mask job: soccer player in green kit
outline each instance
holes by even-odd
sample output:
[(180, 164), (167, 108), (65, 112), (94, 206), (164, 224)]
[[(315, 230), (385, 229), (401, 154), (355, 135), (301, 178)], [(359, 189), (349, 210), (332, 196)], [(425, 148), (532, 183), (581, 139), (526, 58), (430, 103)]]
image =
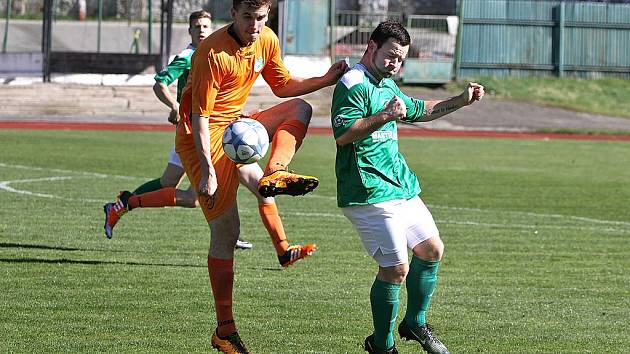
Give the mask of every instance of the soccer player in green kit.
[[(443, 254), (444, 246), (432, 216), (418, 195), (421, 191), (418, 179), (398, 150), (397, 121), (420, 122), (433, 120), (481, 99), (484, 94), (483, 86), (470, 82), (462, 94), (445, 100), (425, 101), (410, 97), (401, 92), (391, 77), (399, 71), (410, 47), (411, 39), (406, 29), (397, 22), (387, 21), (379, 24), (373, 32), (361, 61), (345, 74), (336, 85), (331, 108), (331, 120), (337, 149), (336, 158), (337, 196), (338, 206), (355, 227), (367, 252), (380, 266), (371, 288), (370, 297), (374, 330), (365, 340), (364, 349), (370, 353), (398, 353), (393, 338), (393, 330), (397, 315), (401, 284), (406, 280), (408, 298), (406, 313), (398, 328), (399, 335), (407, 340), (417, 340), (428, 353), (448, 354), (446, 346), (433, 334), (425, 318), (436, 283), (439, 264)], [(413, 252), (412, 261), (408, 263), (408, 248)]]

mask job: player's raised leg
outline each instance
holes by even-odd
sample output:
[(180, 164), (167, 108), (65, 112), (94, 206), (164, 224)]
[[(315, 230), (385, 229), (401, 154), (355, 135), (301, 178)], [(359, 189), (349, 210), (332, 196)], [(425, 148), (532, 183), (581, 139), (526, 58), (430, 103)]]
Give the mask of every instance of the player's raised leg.
[(263, 197), (259, 192), (257, 188), (258, 182), (263, 176), (263, 171), (257, 163), (240, 165), (238, 169), (240, 182), (245, 186), (257, 197), (259, 213), (263, 223), (269, 234), (277, 254), (279, 262), (283, 267), (287, 267), (298, 261), (312, 254), (316, 249), (316, 244), (311, 243), (303, 245), (290, 245), (286, 237), (282, 221), (279, 215), (274, 197)]
[(258, 190), (263, 197), (271, 197), (282, 194), (291, 195), (303, 195), (315, 189), (319, 182), (317, 178), (289, 172), (287, 167), (300, 146), (306, 134), (312, 113), (312, 107), (302, 99), (292, 99), (251, 116), (263, 124), (269, 133), (272, 146), (269, 160), (263, 176), (258, 185)]

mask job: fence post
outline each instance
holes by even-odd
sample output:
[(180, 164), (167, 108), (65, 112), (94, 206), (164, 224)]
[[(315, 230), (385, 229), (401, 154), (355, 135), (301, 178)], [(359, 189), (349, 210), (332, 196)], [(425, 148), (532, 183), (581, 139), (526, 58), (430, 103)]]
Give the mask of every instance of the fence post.
[(9, 24), (12, 6), (12, 0), (7, 0), (7, 6), (5, 22), (5, 29), (3, 41), (2, 52), (6, 54), (7, 48), (8, 34), (9, 28)]
[(173, 0), (167, 0), (167, 6), (168, 10), (167, 17), (167, 23), (166, 46), (166, 54), (165, 67), (168, 63), (168, 60), (170, 56), (171, 50), (172, 32), (173, 16), (173, 9), (174, 7)]
[(97, 53), (100, 53), (101, 49), (101, 26), (103, 14), (103, 0), (98, 0), (98, 15), (97, 36)]
[(279, 0), (277, 3), (278, 13), (278, 32), (277, 34), (279, 38), (281, 49), (282, 57), (286, 56), (286, 48), (287, 42), (286, 44), (287, 18), (287, 1), (283, 0)]
[(455, 52), (454, 56), (455, 56), (453, 72), (453, 80), (457, 80), (460, 74), (461, 56), (462, 40), (464, 25), (464, 0), (459, 0), (458, 13), (459, 20), (458, 23), (458, 30), (456, 36)]
[(148, 0), (148, 31), (147, 35), (148, 45), (148, 54), (150, 55), (152, 51), (152, 1)]
[(51, 34), (52, 28), (53, 6), (53, 0), (44, 0), (43, 26), (42, 35), (43, 68), (42, 67), (43, 75), (43, 82), (50, 82), (50, 66), (51, 40), (52, 36)]
[(565, 60), (564, 55), (565, 39), (564, 41), (565, 21), (565, 4), (564, 0), (562, 0), (559, 5), (558, 33), (557, 46), (558, 54), (557, 73), (558, 77), (564, 77), (564, 64)]
[(330, 53), (331, 63), (334, 63), (336, 60), (336, 30), (335, 26), (336, 16), (336, 4), (335, 0), (330, 0), (330, 34), (329, 32), (330, 38)]

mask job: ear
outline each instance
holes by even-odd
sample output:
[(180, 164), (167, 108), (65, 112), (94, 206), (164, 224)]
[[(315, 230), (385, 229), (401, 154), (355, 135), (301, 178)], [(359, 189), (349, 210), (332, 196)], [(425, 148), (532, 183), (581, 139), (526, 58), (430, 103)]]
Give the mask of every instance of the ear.
[(236, 16), (236, 10), (232, 7), (230, 10), (230, 15), (232, 20), (234, 21)]
[(372, 53), (376, 52), (378, 46), (376, 42), (372, 40), (369, 40), (367, 48), (368, 52)]

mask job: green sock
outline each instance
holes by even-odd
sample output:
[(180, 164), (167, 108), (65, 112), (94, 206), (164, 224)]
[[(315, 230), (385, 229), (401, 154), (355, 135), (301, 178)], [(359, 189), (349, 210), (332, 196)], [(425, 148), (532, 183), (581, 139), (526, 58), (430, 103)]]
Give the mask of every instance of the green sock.
[(132, 193), (136, 195), (143, 194), (149, 192), (155, 191), (163, 188), (160, 182), (160, 178), (156, 178), (158, 179), (151, 180), (147, 182), (135, 189)]
[(382, 349), (386, 350), (390, 348), (394, 345), (393, 330), (397, 315), (399, 300), (400, 284), (392, 284), (376, 279), (371, 287), (370, 297), (374, 328), (374, 341), (376, 346)]
[(408, 274), (406, 280), (406, 285), (408, 297), (407, 308), (405, 316), (405, 322), (411, 326), (423, 326), (426, 322), (426, 313), (430, 303), (437, 280), (437, 275), (440, 261), (424, 261), (414, 256), (411, 261)]

